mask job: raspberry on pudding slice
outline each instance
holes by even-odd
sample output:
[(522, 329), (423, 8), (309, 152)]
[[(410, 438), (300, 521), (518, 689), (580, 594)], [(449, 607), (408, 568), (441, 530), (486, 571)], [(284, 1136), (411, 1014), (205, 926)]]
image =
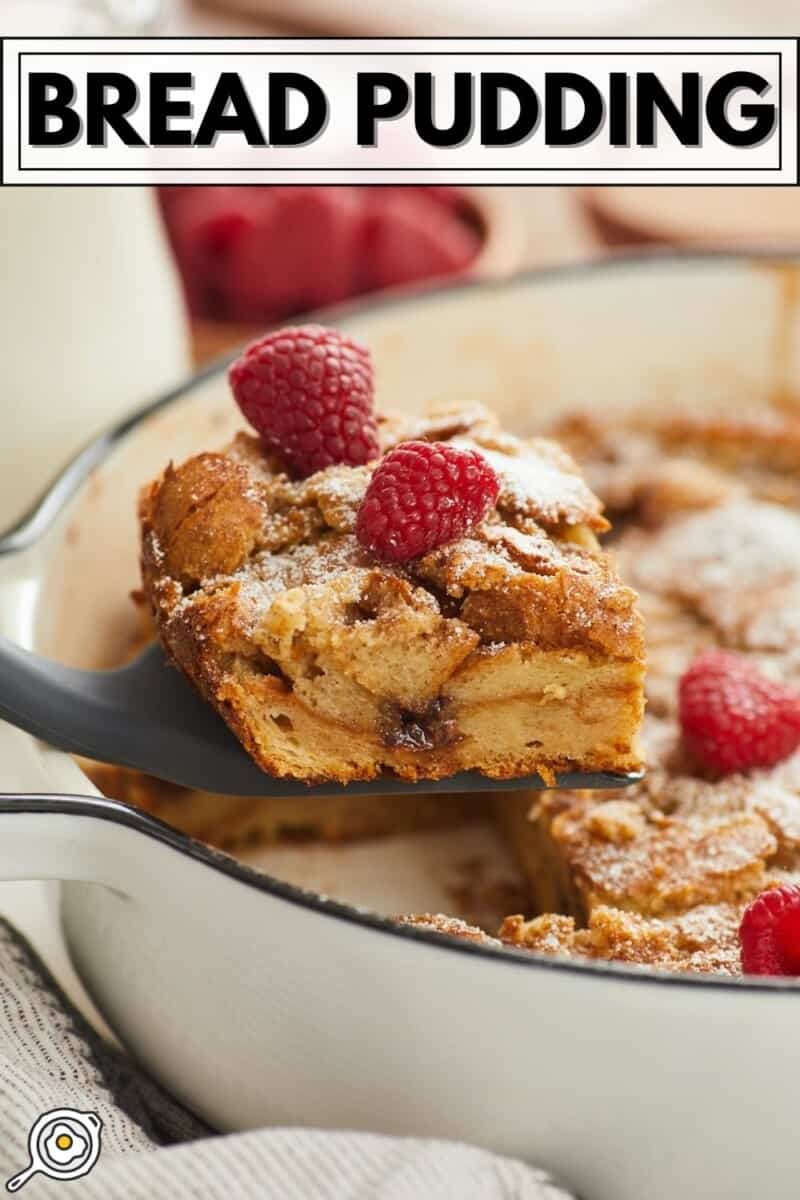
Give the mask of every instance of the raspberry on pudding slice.
[(221, 714), (265, 772), (314, 782), (370, 779), (387, 769), (406, 779), (436, 779), (470, 768), (498, 778), (576, 770), (633, 770), (642, 764), (637, 738), (643, 707), (642, 629), (633, 591), (621, 583), (595, 535), (608, 527), (599, 504), (570, 458), (549, 440), (521, 441), (503, 432), (487, 410), (442, 411), (418, 418), (373, 414), (369, 353), (350, 338), (314, 327), (273, 333), (255, 344), (230, 371), (234, 394), (256, 434), (240, 433), (230, 445), (168, 469), (142, 492), (141, 508), (143, 584), (166, 652)]
[(265, 445), (275, 450), (295, 477), (305, 477), (334, 464), (360, 465), (378, 457), (379, 451), (373, 401), (373, 370), (370, 354), (362, 344), (333, 330), (312, 326), (284, 328), (253, 343), (232, 365), (228, 374), (232, 392), (244, 416), (261, 436)]

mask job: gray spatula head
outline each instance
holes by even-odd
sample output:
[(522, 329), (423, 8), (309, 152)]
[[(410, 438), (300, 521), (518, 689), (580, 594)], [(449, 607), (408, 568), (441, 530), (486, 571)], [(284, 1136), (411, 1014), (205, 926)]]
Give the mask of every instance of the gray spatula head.
[[(272, 797), (348, 793), (385, 795), (412, 791), (441, 792), (541, 789), (546, 786), (539, 776), (494, 781), (476, 772), (463, 773), (444, 780), (410, 783), (388, 775), (369, 782), (313, 786), (266, 775), (251, 759), (212, 708), (202, 701), (182, 675), (166, 663), (160, 646), (155, 643), (130, 664), (112, 671), (89, 671), (61, 666), (0, 638), (0, 717), (62, 750), (117, 765), (131, 767), (183, 786), (218, 793)], [(642, 774), (597, 773), (570, 773), (559, 777), (558, 788), (606, 789), (624, 786), (640, 779)]]

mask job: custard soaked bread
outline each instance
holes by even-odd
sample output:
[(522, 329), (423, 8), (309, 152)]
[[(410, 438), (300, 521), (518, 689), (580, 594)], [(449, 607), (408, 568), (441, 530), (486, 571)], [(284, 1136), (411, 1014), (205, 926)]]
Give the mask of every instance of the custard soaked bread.
[(336, 463), (300, 479), (290, 479), (270, 444), (244, 433), (220, 452), (203, 454), (167, 471), (144, 491), (141, 502), (143, 581), (160, 636), (171, 657), (216, 708), (265, 772), (313, 781), (371, 779), (387, 768), (408, 779), (440, 778), (470, 768), (500, 779), (539, 772), (548, 779), (565, 770), (633, 770), (641, 765), (637, 734), (643, 711), (643, 634), (633, 591), (621, 583), (595, 536), (608, 526), (572, 461), (551, 441), (522, 442), (502, 432), (488, 411), (445, 412), (418, 420), (385, 417), (377, 424), (381, 468), (409, 443), (480, 455), (497, 477), (496, 500), (466, 532), (409, 559), (393, 561), (358, 538), (356, 524), (377, 465)]

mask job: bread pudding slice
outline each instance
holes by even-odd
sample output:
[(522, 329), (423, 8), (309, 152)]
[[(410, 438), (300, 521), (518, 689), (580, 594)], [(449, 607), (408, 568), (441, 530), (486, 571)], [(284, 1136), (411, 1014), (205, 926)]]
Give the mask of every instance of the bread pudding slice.
[(409, 439), (443, 441), (484, 453), (501, 480), (496, 509), (467, 536), (401, 565), (385, 566), (372, 559), (354, 537), (355, 517), (375, 465), (331, 467), (293, 482), (258, 439), (242, 433), (220, 452), (201, 454), (166, 472), (143, 491), (140, 506), (143, 586), (168, 655), (219, 712), (258, 764), (273, 775), (319, 782), (370, 779), (387, 769), (406, 779), (435, 779), (473, 768), (495, 779), (576, 770), (629, 771), (642, 765), (637, 736), (643, 709), (643, 640), (634, 591), (621, 583), (595, 535), (608, 527), (600, 506), (570, 458), (549, 440), (520, 441), (502, 432), (491, 415), (482, 409), (465, 413), (446, 411), (416, 421), (395, 417), (380, 421), (382, 451)]

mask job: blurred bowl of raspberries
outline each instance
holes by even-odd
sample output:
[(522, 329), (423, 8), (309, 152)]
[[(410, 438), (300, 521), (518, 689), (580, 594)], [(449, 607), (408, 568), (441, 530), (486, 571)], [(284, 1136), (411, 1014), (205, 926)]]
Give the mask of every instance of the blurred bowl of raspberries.
[(464, 190), (444, 187), (202, 186), (171, 186), (158, 189), (161, 207), (192, 317), (196, 322), (242, 326), (262, 326), (355, 297), (417, 282), (455, 277), (500, 275), (518, 266), (522, 239), (516, 236), (513, 210), (496, 190)]

